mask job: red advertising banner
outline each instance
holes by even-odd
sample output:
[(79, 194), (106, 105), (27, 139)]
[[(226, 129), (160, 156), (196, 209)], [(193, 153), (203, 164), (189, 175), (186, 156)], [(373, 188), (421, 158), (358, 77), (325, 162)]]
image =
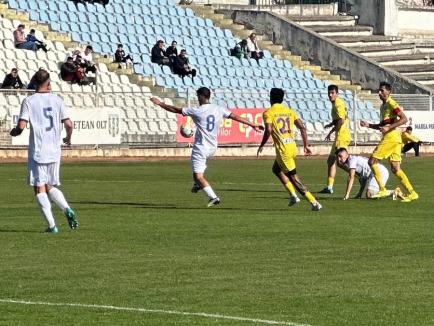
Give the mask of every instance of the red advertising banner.
[[(219, 128), (218, 141), (220, 144), (225, 143), (261, 143), (263, 132), (257, 132), (249, 126), (242, 124), (230, 119), (223, 119)], [(256, 124), (263, 124), (263, 119), (262, 114), (265, 109), (230, 109), (230, 111)], [(184, 117), (181, 115), (177, 115), (177, 123), (178, 127), (176, 137), (177, 142), (184, 143), (194, 143), (194, 137), (186, 138), (181, 135), (179, 130), (181, 125), (185, 123), (191, 123), (194, 130), (195, 126), (190, 117)]]

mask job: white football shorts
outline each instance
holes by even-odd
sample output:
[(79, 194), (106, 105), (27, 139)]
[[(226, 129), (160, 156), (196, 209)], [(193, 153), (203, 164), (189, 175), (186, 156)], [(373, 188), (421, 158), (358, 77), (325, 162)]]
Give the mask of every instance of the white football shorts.
[(193, 173), (204, 173), (207, 167), (206, 163), (208, 159), (212, 157), (215, 153), (216, 152), (216, 148), (206, 150), (204, 149), (193, 149), (191, 156), (191, 160), (192, 168)]
[[(373, 194), (375, 194), (379, 191), (379, 187), (377, 182), (376, 181), (374, 176), (373, 173), (372, 173), (368, 181), (368, 190), (369, 190), (373, 192)], [(389, 177), (389, 171), (383, 165), (379, 165), (379, 167), (381, 174), (383, 184), (386, 185), (387, 182)]]
[(54, 186), (56, 185), (60, 185), (59, 176), (60, 162), (46, 163), (39, 163), (33, 160), (34, 159), (29, 159), (28, 164), (28, 184), (31, 186), (37, 186), (50, 185)]

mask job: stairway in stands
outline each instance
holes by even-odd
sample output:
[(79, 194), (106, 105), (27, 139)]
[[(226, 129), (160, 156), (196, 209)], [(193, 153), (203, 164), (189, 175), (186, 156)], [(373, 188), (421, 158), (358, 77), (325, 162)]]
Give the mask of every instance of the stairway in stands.
[(290, 19), (305, 27), (309, 28), (325, 37), (327, 37), (346, 47), (359, 53), (377, 62), (383, 66), (394, 70), (426, 86), (434, 88), (434, 43), (428, 41), (424, 43), (417, 43), (410, 39), (403, 39), (399, 37), (378, 35), (374, 35), (372, 26), (359, 25), (357, 19), (353, 16), (289, 16)]

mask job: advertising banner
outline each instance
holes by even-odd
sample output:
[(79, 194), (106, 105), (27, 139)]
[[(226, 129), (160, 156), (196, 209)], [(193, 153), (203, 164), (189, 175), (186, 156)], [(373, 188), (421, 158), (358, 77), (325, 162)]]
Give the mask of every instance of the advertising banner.
[[(220, 144), (229, 143), (261, 143), (263, 132), (257, 132), (249, 126), (242, 124), (230, 119), (223, 119), (220, 126), (218, 136), (218, 140)], [(263, 123), (262, 113), (265, 111), (262, 109), (231, 109), (230, 111), (254, 123), (261, 124)], [(193, 129), (195, 128), (193, 123), (190, 117), (184, 117), (180, 115), (177, 115), (177, 122), (178, 128), (176, 136), (177, 142), (184, 143), (194, 143), (194, 136), (189, 138), (185, 138), (180, 134), (179, 129), (182, 124), (191, 124)]]
[(404, 127), (411, 126), (413, 129), (412, 133), (419, 138), (422, 142), (434, 142), (434, 111), (404, 111), (408, 119), (408, 123)]
[[(100, 108), (98, 109), (72, 109), (68, 110), (69, 115), (72, 121), (73, 121), (74, 129), (72, 136), (72, 145), (90, 145), (113, 144), (121, 144), (120, 116), (121, 117), (119, 109), (113, 108)], [(30, 127), (28, 123), (27, 127), (19, 137), (12, 137), (12, 145), (28, 145)], [(17, 124), (20, 110), (18, 107), (11, 110), (12, 118), (12, 125), (15, 126)], [(62, 132), (62, 138), (66, 135), (65, 131)]]

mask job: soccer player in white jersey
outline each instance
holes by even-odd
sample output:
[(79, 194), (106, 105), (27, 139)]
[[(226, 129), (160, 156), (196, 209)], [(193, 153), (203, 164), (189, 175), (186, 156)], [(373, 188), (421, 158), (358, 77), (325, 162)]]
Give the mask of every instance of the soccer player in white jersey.
[(158, 98), (151, 98), (151, 101), (167, 111), (186, 116), (190, 116), (196, 125), (195, 139), (191, 156), (194, 184), (192, 190), (195, 193), (202, 189), (209, 198), (208, 208), (219, 204), (220, 200), (204, 176), (204, 173), (207, 167), (206, 163), (216, 152), (218, 145), (217, 137), (220, 124), (223, 118), (228, 118), (250, 126), (256, 131), (263, 130), (262, 126), (251, 122), (233, 113), (226, 109), (210, 103), (211, 92), (207, 87), (202, 87), (197, 90), (197, 95), (200, 107), (181, 108), (163, 103)]
[(77, 228), (78, 224), (75, 213), (68, 204), (62, 192), (55, 186), (60, 184), (59, 179), (59, 174), (61, 151), (61, 139), (62, 123), (66, 131), (66, 136), (63, 140), (65, 144), (70, 144), (73, 129), (73, 125), (66, 112), (63, 100), (59, 97), (51, 93), (50, 76), (46, 70), (41, 69), (34, 76), (36, 84), (36, 93), (28, 97), (23, 100), (17, 126), (11, 130), (10, 135), (14, 137), (20, 135), (28, 122), (30, 125), (30, 131), (28, 153), (28, 179), (29, 185), (34, 187), (36, 200), (48, 225), (46, 232), (53, 233), (58, 233), (58, 229), (51, 208), (51, 199), (64, 213), (71, 229)]
[[(368, 185), (366, 192), (366, 198), (370, 199), (380, 190), (368, 163), (369, 159), (366, 157), (354, 155), (350, 155), (345, 148), (339, 148), (336, 152), (337, 159), (340, 164), (340, 167), (347, 171), (349, 176), (347, 182), (346, 193), (343, 199), (345, 200), (349, 199), (354, 180), (357, 175), (360, 183), (360, 188), (355, 198), (361, 198), (366, 185)], [(386, 184), (389, 177), (389, 171), (382, 164), (378, 164), (381, 171), (382, 179), (384, 185)], [(389, 196), (393, 196), (394, 199), (399, 198), (403, 199), (403, 195), (399, 187), (394, 190), (388, 190)]]

